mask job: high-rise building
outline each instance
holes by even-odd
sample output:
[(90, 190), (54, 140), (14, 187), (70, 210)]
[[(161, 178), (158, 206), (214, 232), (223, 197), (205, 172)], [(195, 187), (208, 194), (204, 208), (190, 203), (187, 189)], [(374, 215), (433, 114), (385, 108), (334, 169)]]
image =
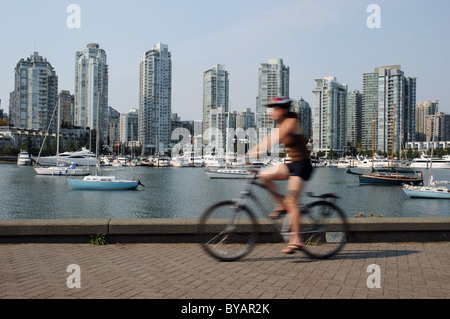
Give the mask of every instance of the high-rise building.
[(203, 143), (207, 144), (211, 142), (211, 132), (210, 128), (213, 128), (210, 121), (211, 117), (211, 111), (219, 108), (226, 113), (228, 112), (229, 102), (229, 73), (225, 70), (225, 66), (222, 64), (216, 64), (210, 69), (204, 72), (203, 77), (203, 131), (205, 135), (203, 138)]
[[(364, 148), (368, 149), (372, 148), (373, 130), (375, 124), (375, 150), (379, 150), (387, 153), (392, 151), (392, 146), (394, 143), (394, 151), (400, 150), (407, 142), (415, 140), (416, 120), (416, 78), (405, 76), (400, 65), (393, 65), (375, 68), (374, 72), (366, 73), (363, 74), (363, 96), (362, 119), (362, 143)], [(395, 121), (395, 129), (393, 127)]]
[(302, 98), (296, 102), (295, 103), (294, 110), (297, 114), (299, 118), (300, 124), (303, 129), (303, 134), (309, 139), (313, 138), (312, 137), (312, 114), (310, 104), (307, 102)]
[(314, 110), (313, 152), (334, 150), (343, 152), (345, 145), (345, 108), (347, 92), (347, 85), (339, 83), (334, 76), (329, 76), (322, 79), (316, 79), (316, 87), (313, 91), (314, 97), (314, 102), (313, 106)]
[(99, 47), (97, 43), (89, 43), (85, 49), (76, 52), (75, 61), (75, 104), (74, 117), (75, 125), (84, 129), (97, 130), (97, 123), (101, 143), (108, 143), (108, 72), (107, 57), (105, 51)]
[(108, 108), (108, 144), (112, 150), (113, 148), (119, 144), (120, 138), (120, 116), (121, 114), (116, 110), (110, 106)]
[(436, 113), (438, 105), (438, 101), (423, 101), (416, 104), (416, 123), (415, 127), (416, 133), (416, 141), (426, 141), (427, 130), (426, 127), (427, 121), (427, 117)]
[(449, 141), (450, 139), (450, 130), (449, 132), (450, 124), (450, 115), (441, 112), (437, 112), (426, 116), (425, 123), (425, 142), (432, 142), (434, 139), (434, 142)]
[[(29, 58), (20, 60), (17, 64), (15, 70), (15, 80), (14, 91), (10, 93), (10, 123), (18, 128), (39, 130), (42, 131), (56, 131), (56, 110), (58, 95), (58, 78), (54, 69), (46, 58), (41, 57), (38, 52), (34, 52)], [(55, 119), (51, 121), (53, 114)]]
[(66, 126), (67, 127), (72, 127), (74, 124), (74, 95), (69, 93), (71, 92), (66, 90), (61, 90), (59, 94), (60, 104), (60, 110), (61, 114), (60, 118), (61, 120), (61, 124)]
[(163, 153), (169, 148), (171, 140), (171, 119), (172, 113), (171, 108), (172, 98), (172, 70), (171, 53), (168, 49), (168, 45), (159, 43), (143, 55), (140, 64), (139, 118), (139, 140), (142, 146), (142, 155), (147, 154)]
[(270, 130), (274, 127), (274, 123), (271, 117), (267, 112), (266, 106), (270, 99), (277, 96), (282, 96), (289, 97), (289, 67), (283, 64), (283, 59), (270, 58), (267, 63), (261, 63), (258, 75), (258, 93), (256, 115), (256, 126), (259, 132), (265, 135), (269, 134)]
[(346, 119), (345, 130), (346, 143), (350, 143), (353, 147), (355, 143), (361, 142), (361, 122), (362, 100), (362, 94), (357, 90), (352, 90), (347, 93), (345, 116)]
[(254, 112), (252, 112), (250, 108), (245, 108), (242, 112), (238, 113), (236, 117), (236, 128), (242, 128), (244, 131), (250, 128), (254, 128), (255, 126), (255, 116)]
[(132, 108), (129, 112), (120, 114), (120, 142), (126, 144), (129, 142), (138, 142), (138, 109)]
[(377, 124), (377, 149), (386, 152), (398, 151), (402, 149), (406, 143), (415, 139), (415, 120), (416, 94), (415, 90), (416, 86), (416, 79), (404, 75), (400, 65), (394, 65), (392, 66), (379, 67), (374, 70), (378, 75), (378, 101)]
[(378, 148), (376, 139), (373, 139), (374, 131), (377, 132), (378, 124), (377, 126), (378, 103), (378, 72), (369, 72), (367, 73), (363, 73), (363, 88), (362, 99), (361, 122), (361, 137), (362, 147), (365, 149), (371, 149), (374, 147), (376, 151)]

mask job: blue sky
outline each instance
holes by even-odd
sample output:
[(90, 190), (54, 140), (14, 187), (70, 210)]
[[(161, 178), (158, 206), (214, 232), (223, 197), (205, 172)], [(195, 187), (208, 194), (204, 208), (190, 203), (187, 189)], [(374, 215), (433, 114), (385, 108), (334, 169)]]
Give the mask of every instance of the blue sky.
[[(450, 87), (447, 79), (450, 73), (450, 22), (450, 2), (446, 0), (396, 0), (392, 1), (370, 0), (287, 0), (283, 1), (251, 0), (210, 0), (120, 1), (42, 0), (38, 1), (24, 0), (10, 1), (0, 0), (0, 97), (3, 109), (8, 110), (9, 92), (13, 90), (15, 66), (20, 59), (28, 57), (36, 50), (50, 61), (59, 76), (59, 89), (74, 91), (74, 68), (75, 52), (93, 41), (107, 52), (109, 68), (109, 105), (122, 112), (138, 106), (139, 64), (141, 56), (158, 42), (167, 43), (172, 54), (173, 71), (172, 112), (178, 113), (183, 120), (201, 120), (202, 108), (202, 73), (217, 63), (224, 64), (229, 72), (231, 110), (241, 111), (244, 107), (256, 108), (258, 66), (271, 58), (282, 58), (290, 68), (290, 97), (298, 100), (301, 96), (312, 105), (312, 90), (315, 85), (314, 79), (332, 75), (351, 89), (362, 89), (362, 73), (371, 72), (378, 66), (400, 64), (407, 76), (417, 77), (417, 101), (436, 99), (440, 101), (440, 110), (450, 114)], [(70, 14), (65, 11), (69, 4), (79, 4), (81, 11), (81, 28), (67, 28), (66, 21)], [(366, 12), (367, 6), (374, 3), (381, 9), (381, 28), (369, 29), (365, 22), (371, 13)]]

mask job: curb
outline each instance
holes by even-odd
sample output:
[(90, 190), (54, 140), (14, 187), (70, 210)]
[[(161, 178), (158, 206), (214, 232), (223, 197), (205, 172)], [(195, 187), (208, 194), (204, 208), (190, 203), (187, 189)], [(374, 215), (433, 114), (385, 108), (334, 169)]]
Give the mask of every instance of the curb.
[[(102, 234), (106, 235), (107, 242), (132, 243), (191, 243), (196, 242), (197, 219), (181, 219), (158, 218), (154, 219), (34, 219), (0, 220), (0, 243), (89, 243), (89, 234)], [(348, 241), (353, 243), (388, 242), (409, 242), (450, 241), (450, 217), (408, 218), (368, 218), (348, 219), (350, 232)], [(260, 228), (259, 242), (282, 242), (282, 239), (274, 229), (272, 223), (264, 219), (260, 219)]]

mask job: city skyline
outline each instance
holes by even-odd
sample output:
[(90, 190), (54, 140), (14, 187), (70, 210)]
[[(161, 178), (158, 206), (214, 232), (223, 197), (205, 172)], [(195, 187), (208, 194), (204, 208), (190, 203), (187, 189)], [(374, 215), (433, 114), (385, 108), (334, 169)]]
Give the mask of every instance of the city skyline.
[[(69, 28), (66, 21), (70, 15), (66, 10), (70, 2), (46, 1), (39, 3), (29, 1), (27, 6), (13, 2), (0, 4), (0, 24), (3, 30), (13, 30), (1, 35), (2, 57), (0, 64), (0, 97), (4, 111), (9, 112), (9, 94), (14, 88), (14, 68), (18, 61), (31, 55), (36, 51), (51, 62), (59, 79), (58, 90), (74, 91), (73, 55), (89, 43), (97, 43), (107, 52), (109, 69), (109, 105), (120, 112), (139, 107), (139, 58), (159, 42), (168, 44), (171, 48), (173, 64), (173, 84), (172, 111), (187, 120), (202, 120), (202, 73), (216, 63), (225, 63), (230, 74), (230, 110), (240, 111), (247, 107), (256, 112), (256, 103), (259, 65), (271, 58), (281, 58), (290, 68), (290, 97), (295, 100), (302, 98), (311, 104), (313, 100), (314, 79), (335, 76), (351, 90), (357, 89), (362, 93), (362, 74), (373, 71), (378, 66), (400, 64), (409, 75), (418, 78), (416, 101), (439, 100), (439, 110), (450, 114), (450, 93), (446, 87), (445, 78), (450, 69), (448, 60), (449, 42), (442, 40), (450, 29), (446, 21), (446, 13), (450, 7), (446, 1), (434, 1), (432, 7), (424, 1), (376, 1), (380, 9), (381, 28), (368, 28), (367, 20), (371, 13), (366, 11), (370, 1), (332, 1), (282, 1), (275, 3), (268, 1), (256, 1), (217, 3), (189, 2), (175, 1), (169, 4), (136, 1), (133, 5), (122, 3), (76, 1), (80, 8), (81, 28)], [(150, 19), (146, 14), (151, 6), (153, 14)], [(22, 19), (25, 23), (16, 23)]]

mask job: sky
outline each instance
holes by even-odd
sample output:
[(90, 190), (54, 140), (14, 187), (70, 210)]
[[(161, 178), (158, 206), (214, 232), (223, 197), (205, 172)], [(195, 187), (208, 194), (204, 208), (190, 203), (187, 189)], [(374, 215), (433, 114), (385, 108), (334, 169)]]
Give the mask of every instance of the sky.
[[(182, 120), (202, 120), (202, 94), (203, 72), (218, 63), (223, 64), (229, 73), (230, 93), (230, 109), (239, 112), (248, 107), (255, 111), (258, 81), (258, 67), (272, 58), (281, 58), (290, 69), (290, 97), (295, 100), (302, 98), (312, 105), (316, 77), (334, 76), (351, 90), (362, 90), (362, 74), (380, 66), (400, 64), (406, 76), (417, 77), (416, 102), (427, 100), (439, 100), (439, 110), (450, 114), (450, 88), (448, 78), (450, 74), (450, 22), (450, 1), (446, 0), (283, 0), (166, 0), (162, 1), (46, 0), (0, 0), (0, 92), (1, 106), (6, 112), (9, 108), (9, 94), (14, 88), (14, 68), (20, 59), (29, 57), (36, 51), (50, 62), (59, 77), (58, 89), (74, 92), (75, 53), (90, 43), (97, 43), (106, 51), (109, 68), (109, 105), (120, 112), (127, 112), (139, 105), (139, 63), (143, 54), (160, 42), (168, 45), (172, 58), (172, 113), (178, 113)], [(66, 11), (71, 4), (79, 5), (79, 27), (70, 28), (67, 20), (72, 21), (74, 11)], [(370, 4), (377, 4), (379, 11), (367, 10)]]

